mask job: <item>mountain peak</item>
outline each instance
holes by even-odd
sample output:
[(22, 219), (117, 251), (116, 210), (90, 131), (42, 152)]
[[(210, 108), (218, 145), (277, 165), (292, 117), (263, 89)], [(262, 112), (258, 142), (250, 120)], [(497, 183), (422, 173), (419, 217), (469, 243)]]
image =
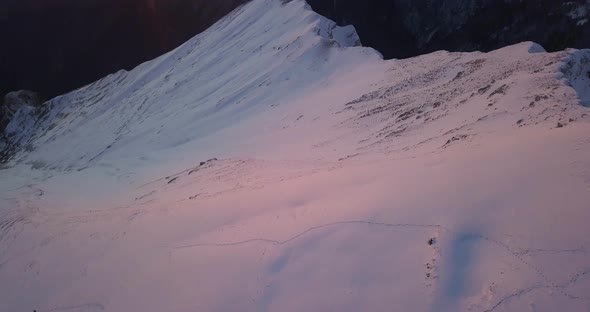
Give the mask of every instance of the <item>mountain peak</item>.
[(588, 106), (590, 79), (590, 50), (570, 50), (548, 53), (538, 44), (529, 41), (487, 52), (457, 52), (439, 51), (410, 58), (386, 60), (375, 49), (359, 46), (354, 27), (341, 27), (311, 10), (304, 1), (253, 0), (170, 52), (129, 70), (122, 70), (37, 106), (25, 104), (18, 106), (0, 142), (6, 157), (0, 170), (0, 302), (10, 311), (425, 311), (501, 311), (546, 310), (582, 311), (588, 305), (590, 191), (590, 112)]

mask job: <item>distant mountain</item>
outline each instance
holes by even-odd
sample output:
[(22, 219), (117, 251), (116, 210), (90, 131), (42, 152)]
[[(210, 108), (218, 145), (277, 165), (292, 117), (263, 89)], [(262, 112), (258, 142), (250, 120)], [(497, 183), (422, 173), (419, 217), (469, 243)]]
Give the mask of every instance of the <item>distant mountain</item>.
[(5, 0), (0, 2), (0, 95), (11, 90), (30, 89), (41, 92), (45, 97), (51, 97), (82, 86), (120, 69), (130, 69), (143, 62), (154, 58), (174, 48), (205, 29), (246, 0), (93, 0)]
[(488, 51), (525, 41), (535, 41), (549, 51), (559, 51), (568, 47), (583, 48), (590, 48), (590, 30), (588, 22), (590, 10), (590, 2), (585, 0), (569, 1), (543, 0), (460, 0), (367, 0), (363, 1), (349, 0), (308, 0), (315, 11), (343, 25), (350, 24), (354, 25), (364, 45), (372, 47), (381, 52), (385, 58), (406, 58), (439, 50), (458, 51)]

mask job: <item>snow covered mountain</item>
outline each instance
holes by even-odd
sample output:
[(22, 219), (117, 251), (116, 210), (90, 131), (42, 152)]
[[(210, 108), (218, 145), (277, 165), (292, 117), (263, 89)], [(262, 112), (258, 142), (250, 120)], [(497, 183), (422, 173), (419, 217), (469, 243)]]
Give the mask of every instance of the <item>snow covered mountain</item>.
[(1, 144), (8, 158), (0, 171), (0, 311), (308, 311), (585, 311), (590, 309), (590, 108), (590, 51), (580, 49), (546, 54), (541, 46), (528, 42), (487, 53), (450, 53), (442, 51), (410, 59), (385, 61), (374, 50), (361, 47), (353, 27), (342, 28), (310, 10), (305, 1), (253, 0), (175, 50), (128, 72), (118, 72), (80, 89), (47, 102), (39, 109), (15, 112)]
[(2, 41), (0, 52), (0, 102), (6, 92), (19, 89), (35, 90), (45, 97), (53, 97), (83, 86), (119, 69), (129, 69), (171, 50), (207, 28), (247, 0), (50, 0), (2, 0), (0, 4), (0, 37)]

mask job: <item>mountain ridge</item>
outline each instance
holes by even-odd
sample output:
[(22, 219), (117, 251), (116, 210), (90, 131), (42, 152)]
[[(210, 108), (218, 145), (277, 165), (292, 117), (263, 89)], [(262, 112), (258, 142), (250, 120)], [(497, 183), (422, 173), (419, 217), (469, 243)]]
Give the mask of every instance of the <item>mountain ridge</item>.
[(590, 237), (587, 225), (590, 180), (589, 99), (590, 50), (571, 50), (549, 53), (531, 41), (488, 52), (461, 53), (441, 51), (402, 60), (384, 60), (376, 50), (359, 46), (353, 27), (341, 27), (312, 11), (304, 1), (253, 0), (171, 52), (126, 71), (120, 71), (45, 103), (45, 114), (27, 115), (25, 110), (9, 125), (16, 148), (0, 170), (0, 303), (8, 310), (69, 311), (392, 311), (580, 311), (589, 307)]
[[(23, 89), (33, 90), (48, 98), (73, 90), (120, 69), (130, 70), (141, 63), (171, 50), (209, 26), (246, 0), (224, 0), (218, 1), (182, 0), (71, 1), (67, 0), (55, 1), (24, 0), (20, 1), (5, 1), (0, 4), (0, 34), (6, 44), (0, 52), (0, 99), (6, 92)], [(488, 51), (525, 41), (535, 41), (550, 51), (558, 51), (567, 48), (590, 48), (590, 32), (588, 28), (588, 4), (582, 0), (561, 3), (557, 1), (504, 1), (472, 0), (459, 2), (453, 1), (440, 1), (374, 0), (359, 2), (355, 1), (309, 0), (312, 8), (343, 26), (351, 24), (356, 27), (364, 44), (378, 50), (386, 59), (411, 57), (440, 50), (459, 51)]]

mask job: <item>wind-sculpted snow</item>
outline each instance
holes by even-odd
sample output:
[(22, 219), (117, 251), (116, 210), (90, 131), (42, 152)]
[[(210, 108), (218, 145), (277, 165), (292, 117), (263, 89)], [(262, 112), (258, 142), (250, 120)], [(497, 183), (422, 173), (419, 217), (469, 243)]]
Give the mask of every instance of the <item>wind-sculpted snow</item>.
[(444, 51), (405, 60), (383, 61), (375, 51), (360, 47), (353, 28), (341, 28), (311, 11), (303, 1), (254, 0), (172, 52), (128, 72), (117, 72), (85, 87), (47, 102), (41, 112), (30, 113), (10, 126), (11, 158), (0, 170), (0, 311), (365, 311), (584, 311), (590, 308), (590, 209), (590, 127), (586, 100), (588, 50), (547, 53), (530, 41), (488, 53), (449, 53)]

